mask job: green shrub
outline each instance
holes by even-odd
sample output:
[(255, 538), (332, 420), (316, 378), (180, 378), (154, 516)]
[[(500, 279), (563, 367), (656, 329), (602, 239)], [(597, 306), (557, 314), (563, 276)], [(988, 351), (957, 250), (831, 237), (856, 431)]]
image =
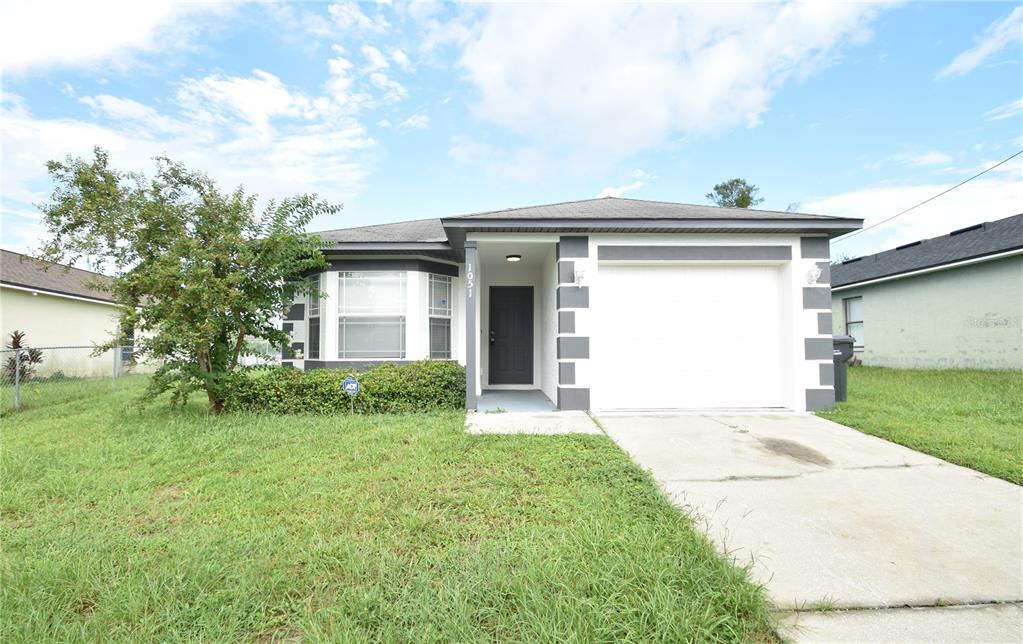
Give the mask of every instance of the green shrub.
[[(354, 371), (334, 369), (319, 369), (304, 371), (283, 367), (246, 369), (231, 376), (225, 406), (230, 411), (239, 411), (284, 414), (309, 413), (318, 414), (351, 413), (350, 400), (343, 388), (343, 380)], [(463, 409), (465, 404), (465, 371), (455, 362), (419, 361), (401, 365), (389, 363), (356, 374), (362, 389), (353, 402), (355, 412), (364, 414), (425, 412), (443, 409)]]

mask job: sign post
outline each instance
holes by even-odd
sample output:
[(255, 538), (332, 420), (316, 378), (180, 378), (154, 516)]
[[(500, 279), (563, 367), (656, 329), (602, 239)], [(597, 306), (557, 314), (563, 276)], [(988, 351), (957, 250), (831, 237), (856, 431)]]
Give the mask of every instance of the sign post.
[(354, 414), (354, 398), (359, 392), (361, 387), (359, 381), (352, 375), (348, 375), (343, 382), (343, 390), (349, 395), (350, 401), (350, 409), (352, 414)]

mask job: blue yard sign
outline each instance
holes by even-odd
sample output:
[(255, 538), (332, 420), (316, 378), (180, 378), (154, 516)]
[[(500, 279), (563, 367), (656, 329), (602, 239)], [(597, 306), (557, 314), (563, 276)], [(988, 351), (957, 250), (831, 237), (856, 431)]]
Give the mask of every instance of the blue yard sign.
[(359, 393), (360, 389), (360, 383), (352, 376), (347, 376), (343, 382), (343, 390), (351, 396), (354, 396)]

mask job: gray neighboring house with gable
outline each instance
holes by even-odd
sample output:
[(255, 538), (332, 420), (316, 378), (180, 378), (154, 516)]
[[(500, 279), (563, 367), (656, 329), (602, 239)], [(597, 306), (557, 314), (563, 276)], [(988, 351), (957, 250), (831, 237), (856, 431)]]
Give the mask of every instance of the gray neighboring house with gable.
[(834, 333), (854, 336), (856, 356), (866, 365), (913, 368), (963, 368), (1023, 370), (1023, 214), (967, 227), (949, 234), (904, 245), (892, 250), (844, 262), (831, 267)]

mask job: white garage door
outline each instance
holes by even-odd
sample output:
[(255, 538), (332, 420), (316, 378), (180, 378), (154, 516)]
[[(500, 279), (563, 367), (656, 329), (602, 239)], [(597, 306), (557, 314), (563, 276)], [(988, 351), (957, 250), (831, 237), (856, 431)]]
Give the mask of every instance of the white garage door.
[(594, 409), (684, 409), (784, 407), (782, 382), (786, 369), (781, 356), (787, 355), (789, 344), (781, 335), (782, 297), (781, 266), (733, 265), (637, 265), (601, 264), (591, 304), (596, 327), (591, 338), (591, 361), (596, 376), (591, 386)]

